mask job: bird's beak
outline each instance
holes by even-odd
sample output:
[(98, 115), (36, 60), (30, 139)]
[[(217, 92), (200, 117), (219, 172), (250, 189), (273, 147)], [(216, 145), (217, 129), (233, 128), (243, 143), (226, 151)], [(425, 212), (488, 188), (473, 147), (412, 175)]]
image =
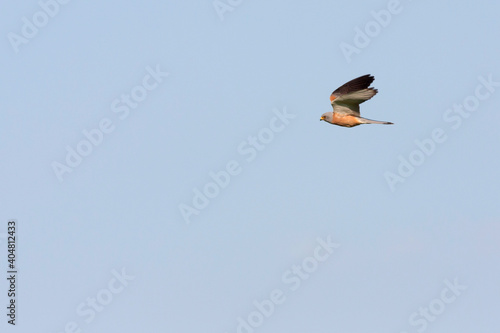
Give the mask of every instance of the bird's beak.
[(325, 119), (323, 118), (325, 117), (322, 117), (321, 116), (320, 121)]

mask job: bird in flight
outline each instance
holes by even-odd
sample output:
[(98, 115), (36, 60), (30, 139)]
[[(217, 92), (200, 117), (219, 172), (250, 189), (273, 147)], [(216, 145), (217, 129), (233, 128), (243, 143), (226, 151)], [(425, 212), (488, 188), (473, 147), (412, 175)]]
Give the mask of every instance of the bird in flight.
[(367, 119), (360, 116), (360, 104), (372, 98), (378, 91), (377, 89), (369, 87), (374, 80), (374, 77), (368, 74), (357, 78), (350, 81), (335, 90), (330, 97), (331, 104), (333, 108), (333, 112), (326, 112), (321, 116), (320, 121), (322, 120), (335, 125), (346, 127), (353, 127), (362, 124), (394, 124), (390, 122), (380, 121)]

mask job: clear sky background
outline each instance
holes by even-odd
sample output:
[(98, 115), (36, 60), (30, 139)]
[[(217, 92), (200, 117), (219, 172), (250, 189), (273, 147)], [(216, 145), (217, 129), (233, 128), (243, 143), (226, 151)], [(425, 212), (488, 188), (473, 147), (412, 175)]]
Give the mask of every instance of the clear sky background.
[[(44, 15), (38, 1), (5, 2), (0, 15), (2, 88), (0, 92), (1, 215), (0, 240), (2, 271), (6, 274), (6, 233), (8, 219), (18, 219), (18, 288), (16, 329), (7, 324), (7, 281), (1, 282), (1, 332), (203, 332), (207, 333), (258, 332), (497, 332), (500, 289), (499, 125), (500, 120), (499, 5), (490, 1), (457, 1), (401, 0), (397, 6), (392, 1), (221, 1), (219, 14), (211, 1), (78, 1), (46, 6), (53, 16)], [(366, 125), (348, 129), (318, 121), (322, 113), (330, 111), (329, 94), (340, 85), (363, 74), (374, 74), (378, 95), (361, 106), (363, 117), (394, 122), (394, 126)], [(214, 188), (210, 174), (225, 170), (228, 163), (236, 170), (224, 188)], [(66, 160), (69, 148), (87, 153), (70, 167)], [(372, 12), (393, 11), (380, 25)], [(205, 205), (194, 193), (213, 190)], [(83, 131), (93, 132), (96, 145), (89, 144)], [(276, 119), (276, 112), (289, 115), (285, 123)], [(106, 131), (101, 139), (94, 130), (102, 125)], [(259, 137), (258, 149), (251, 147), (251, 137)], [(364, 39), (356, 34), (367, 29), (370, 35)], [(338, 244), (327, 249), (318, 246), (327, 242)], [(137, 103), (123, 100), (134, 93)], [(346, 56), (341, 47), (356, 50)], [(180, 212), (190, 206), (188, 219)], [(40, 28), (29, 29), (35, 19)], [(157, 71), (156, 80), (148, 73)]]

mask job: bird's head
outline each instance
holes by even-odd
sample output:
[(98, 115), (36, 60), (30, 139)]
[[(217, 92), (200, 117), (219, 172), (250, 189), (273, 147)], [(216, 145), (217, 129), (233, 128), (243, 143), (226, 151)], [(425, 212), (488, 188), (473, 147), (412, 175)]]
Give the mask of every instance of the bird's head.
[(332, 116), (333, 118), (333, 112), (328, 112), (326, 113), (325, 113), (321, 116), (320, 121), (324, 121), (329, 122), (331, 123), (333, 119)]

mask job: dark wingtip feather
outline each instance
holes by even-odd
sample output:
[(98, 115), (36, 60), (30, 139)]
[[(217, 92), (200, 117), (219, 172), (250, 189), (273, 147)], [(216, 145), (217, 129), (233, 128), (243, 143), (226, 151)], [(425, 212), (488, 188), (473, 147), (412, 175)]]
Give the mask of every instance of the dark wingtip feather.
[[(354, 79), (346, 83), (340, 87), (335, 90), (332, 94), (337, 96), (364, 89), (367, 89), (371, 84), (374, 80), (374, 76), (367, 74)], [(376, 89), (375, 90), (377, 93)]]

